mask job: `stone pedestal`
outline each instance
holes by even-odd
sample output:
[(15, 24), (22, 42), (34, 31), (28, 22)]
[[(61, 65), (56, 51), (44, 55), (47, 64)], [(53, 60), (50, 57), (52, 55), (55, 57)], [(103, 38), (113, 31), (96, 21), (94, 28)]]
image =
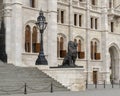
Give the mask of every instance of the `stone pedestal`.
[(85, 76), (84, 69), (80, 68), (49, 68), (51, 69), (47, 69), (41, 70), (44, 72), (48, 75), (56, 80), (66, 87), (72, 91), (84, 91), (85, 89), (85, 79), (86, 81)]

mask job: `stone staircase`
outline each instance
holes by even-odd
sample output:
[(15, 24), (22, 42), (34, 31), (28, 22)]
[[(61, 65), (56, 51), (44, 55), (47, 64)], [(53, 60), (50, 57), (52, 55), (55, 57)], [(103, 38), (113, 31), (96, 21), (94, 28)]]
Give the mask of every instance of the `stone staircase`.
[(52, 78), (50, 77), (40, 70), (34, 67), (18, 67), (11, 64), (7, 64), (2, 62), (0, 62), (0, 95), (7, 94), (24, 94), (25, 90), (28, 93), (46, 92), (51, 92), (52, 89), (53, 93), (55, 91), (69, 91), (68, 89), (63, 86), (58, 82)]

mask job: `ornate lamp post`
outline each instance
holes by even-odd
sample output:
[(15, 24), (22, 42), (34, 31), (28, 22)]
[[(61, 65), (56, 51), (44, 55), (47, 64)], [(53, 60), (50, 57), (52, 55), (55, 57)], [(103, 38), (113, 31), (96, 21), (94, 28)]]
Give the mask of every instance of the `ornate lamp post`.
[(40, 10), (39, 16), (38, 16), (36, 24), (37, 25), (41, 35), (40, 46), (40, 51), (38, 57), (36, 61), (36, 65), (48, 65), (48, 63), (46, 59), (44, 54), (43, 43), (43, 33), (46, 28), (47, 25), (46, 18), (45, 18), (42, 10)]

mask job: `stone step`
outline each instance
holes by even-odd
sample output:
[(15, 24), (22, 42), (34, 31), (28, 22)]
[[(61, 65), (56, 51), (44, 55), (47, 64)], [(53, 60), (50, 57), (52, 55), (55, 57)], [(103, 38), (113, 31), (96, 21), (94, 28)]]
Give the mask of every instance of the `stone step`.
[[(58, 82), (54, 80), (54, 79), (50, 77), (40, 70), (35, 67), (18, 67), (11, 64), (5, 64), (2, 62), (0, 62), (0, 95), (3, 94), (14, 94), (23, 93), (25, 88), (25, 82), (27, 85), (27, 91), (30, 93), (38, 92), (42, 91), (46, 92), (50, 92), (51, 88), (51, 81), (52, 83), (54, 92), (55, 91), (68, 91), (68, 89), (63, 86)], [(19, 89), (20, 87), (22, 89)], [(17, 91), (18, 88), (19, 90)]]

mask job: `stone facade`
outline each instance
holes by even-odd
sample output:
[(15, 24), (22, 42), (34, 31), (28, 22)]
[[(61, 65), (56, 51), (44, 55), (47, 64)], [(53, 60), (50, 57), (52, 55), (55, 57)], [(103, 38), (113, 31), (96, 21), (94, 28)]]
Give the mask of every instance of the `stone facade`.
[[(80, 40), (81, 42), (81, 48), (80, 53), (82, 57), (83, 58), (77, 58), (76, 64), (79, 66), (83, 66), (85, 70), (86, 74), (85, 76), (89, 83), (94, 83), (97, 81), (106, 80), (107, 83), (110, 83), (110, 76), (116, 83), (119, 81), (120, 77), (120, 32), (119, 34), (120, 26), (120, 5), (119, 7), (120, 1), (118, 0), (34, 0), (34, 6), (29, 2), (33, 0), (1, 0), (0, 3), (3, 7), (0, 7), (0, 17), (4, 17), (4, 20), (6, 28), (6, 51), (8, 59), (8, 63), (12, 63), (16, 65), (17, 66), (33, 66), (35, 65), (35, 61), (38, 55), (38, 53), (33, 53), (32, 50), (32, 44), (30, 47), (31, 51), (26, 53), (25, 48), (25, 28), (28, 24), (31, 28), (31, 33), (32, 31), (32, 27), (36, 25), (35, 24), (37, 18), (39, 14), (39, 10), (42, 9), (47, 20), (48, 24), (46, 29), (43, 35), (44, 35), (44, 51), (47, 59), (49, 63), (48, 66), (53, 67), (55, 67), (62, 64), (62, 61), (64, 59), (59, 56), (57, 58), (57, 53), (59, 53), (57, 47), (57, 37), (59, 38), (63, 37), (64, 42), (62, 51), (66, 51), (67, 49), (67, 44), (69, 40), (75, 40), (73, 39)], [(91, 45), (94, 46), (98, 46), (93, 49), (92, 51)], [(37, 43), (39, 43), (39, 36), (38, 34), (38, 38)], [(76, 15), (76, 25), (75, 22), (75, 13)], [(64, 23), (63, 21), (61, 22), (62, 19), (64, 19)], [(58, 18), (58, 23), (57, 21)], [(39, 30), (38, 33), (39, 35)]]

